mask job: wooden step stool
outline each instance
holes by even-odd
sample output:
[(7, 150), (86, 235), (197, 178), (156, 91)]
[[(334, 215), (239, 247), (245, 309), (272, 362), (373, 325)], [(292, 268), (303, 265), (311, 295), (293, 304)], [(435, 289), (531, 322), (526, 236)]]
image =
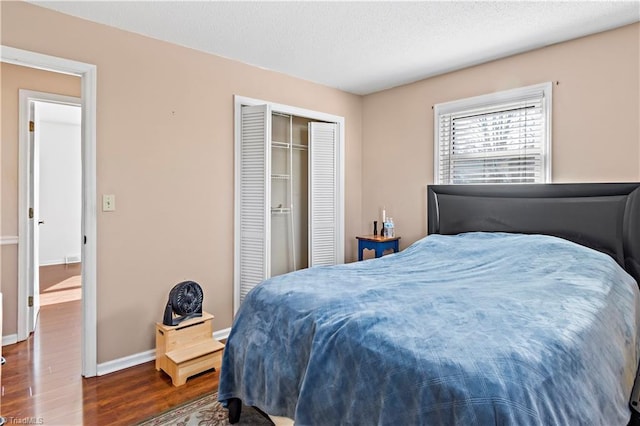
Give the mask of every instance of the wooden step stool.
[(170, 376), (175, 387), (186, 383), (187, 378), (210, 369), (219, 369), (221, 364), (224, 345), (212, 337), (213, 331), (212, 325), (213, 315), (203, 312), (202, 317), (193, 318), (185, 321), (176, 326), (167, 326), (161, 323), (156, 323), (156, 370), (162, 370)]

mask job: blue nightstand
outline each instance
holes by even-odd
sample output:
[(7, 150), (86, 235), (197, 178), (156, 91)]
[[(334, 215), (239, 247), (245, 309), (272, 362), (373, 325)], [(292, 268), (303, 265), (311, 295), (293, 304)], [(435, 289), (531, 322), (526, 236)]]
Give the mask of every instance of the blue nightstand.
[(358, 259), (359, 261), (363, 260), (363, 253), (364, 249), (370, 249), (375, 251), (375, 257), (378, 258), (382, 256), (385, 250), (393, 250), (394, 253), (399, 251), (399, 241), (400, 237), (393, 237), (389, 238), (372, 235), (365, 236), (357, 236), (358, 244)]

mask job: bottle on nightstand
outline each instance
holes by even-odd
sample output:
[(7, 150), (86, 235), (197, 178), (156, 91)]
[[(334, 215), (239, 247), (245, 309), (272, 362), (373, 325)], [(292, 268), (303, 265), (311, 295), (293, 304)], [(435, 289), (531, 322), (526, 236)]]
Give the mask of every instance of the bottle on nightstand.
[(384, 224), (384, 237), (389, 238), (393, 238), (395, 234), (394, 225), (392, 217), (388, 217)]

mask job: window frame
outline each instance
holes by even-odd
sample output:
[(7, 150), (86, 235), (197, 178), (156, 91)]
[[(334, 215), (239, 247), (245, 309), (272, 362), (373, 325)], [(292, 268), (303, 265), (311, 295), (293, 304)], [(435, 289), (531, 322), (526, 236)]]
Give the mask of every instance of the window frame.
[[(434, 137), (433, 142), (434, 184), (443, 184), (440, 177), (440, 116), (447, 114), (458, 114), (480, 109), (487, 109), (510, 102), (533, 97), (536, 93), (543, 92), (542, 106), (544, 121), (541, 146), (542, 156), (542, 171), (543, 181), (538, 183), (552, 183), (552, 143), (552, 112), (552, 81), (528, 86), (491, 93), (437, 104), (434, 105)], [(494, 183), (500, 185), (508, 185), (512, 183)], [(455, 183), (446, 183), (455, 185)]]

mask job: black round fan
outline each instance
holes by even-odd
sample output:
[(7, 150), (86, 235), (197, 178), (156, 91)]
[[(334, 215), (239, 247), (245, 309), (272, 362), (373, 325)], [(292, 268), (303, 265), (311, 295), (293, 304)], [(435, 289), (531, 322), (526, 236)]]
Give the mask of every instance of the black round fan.
[(193, 281), (184, 281), (174, 286), (170, 292), (164, 314), (163, 325), (174, 326), (187, 319), (202, 316), (202, 309), (203, 293), (199, 284)]

